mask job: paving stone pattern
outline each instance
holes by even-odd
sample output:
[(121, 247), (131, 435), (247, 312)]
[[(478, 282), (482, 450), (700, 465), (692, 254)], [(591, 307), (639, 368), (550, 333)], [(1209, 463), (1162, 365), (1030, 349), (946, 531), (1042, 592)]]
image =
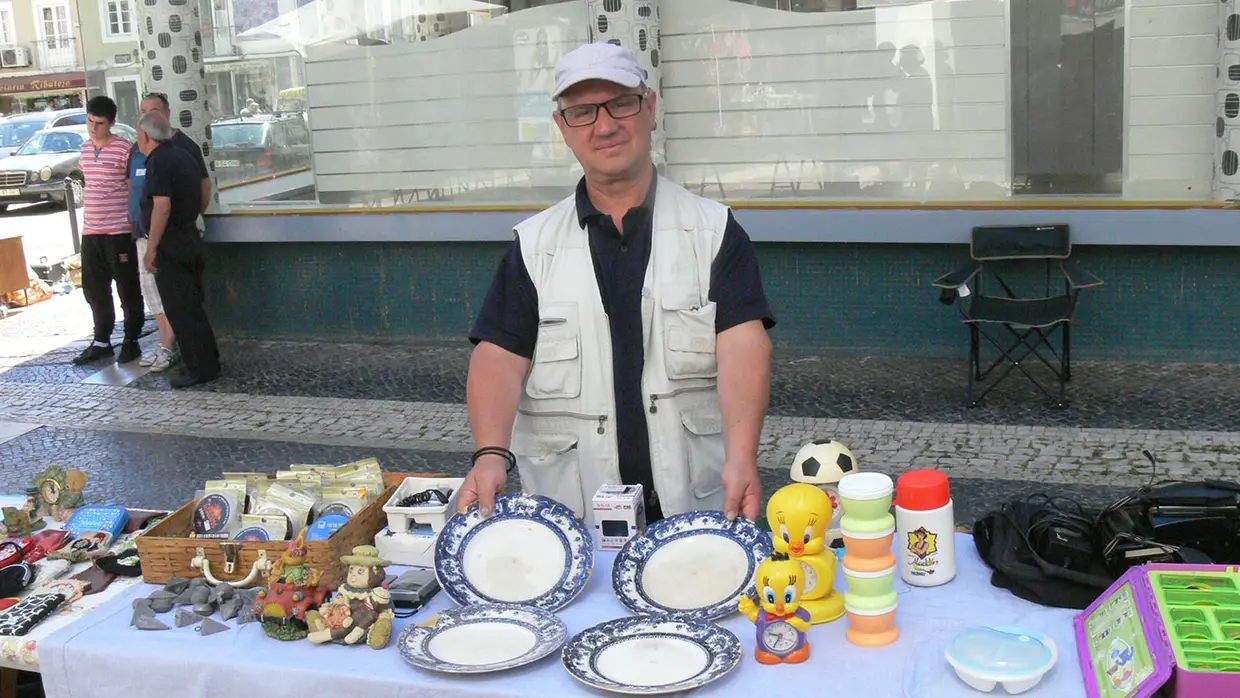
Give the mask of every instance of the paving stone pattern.
[[(964, 360), (808, 356), (779, 351), (774, 360), (770, 414), (785, 416), (868, 420), (1151, 429), (1240, 431), (1240, 364), (1157, 364), (1089, 362), (1075, 364), (1068, 409), (1056, 410), (1021, 375), (1013, 374), (976, 409), (964, 410), (967, 377)], [(464, 341), (459, 345), (391, 345), (221, 340), (225, 370), (220, 380), (197, 389), (204, 392), (463, 403), (471, 347)], [(134, 382), (133, 387), (166, 391), (167, 381), (152, 373)], [(1045, 370), (1034, 374), (1046, 379)]]

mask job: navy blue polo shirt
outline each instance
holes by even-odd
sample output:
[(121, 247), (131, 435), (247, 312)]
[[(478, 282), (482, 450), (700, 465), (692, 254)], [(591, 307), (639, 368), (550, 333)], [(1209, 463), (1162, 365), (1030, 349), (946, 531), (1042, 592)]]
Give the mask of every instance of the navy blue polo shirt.
[[(642, 205), (630, 209), (623, 218), (623, 236), (610, 217), (598, 210), (589, 199), (583, 178), (576, 188), (576, 207), (579, 225), (588, 230), (589, 246), (604, 310), (608, 315), (612, 345), (614, 387), (621, 480), (626, 484), (642, 484), (647, 496), (648, 521), (662, 518), (657, 501), (650, 496), (654, 491), (648, 433), (641, 384), (644, 362), (641, 293), (651, 253), (654, 184)], [(488, 341), (529, 360), (533, 357), (539, 321), (537, 291), (523, 261), (518, 240), (514, 241), (495, 275), (470, 336), (471, 342)], [(768, 329), (776, 324), (763, 288), (756, 256), (750, 238), (729, 212), (725, 233), (711, 271), (709, 299), (716, 303), (716, 333), (746, 322), (760, 319)]]

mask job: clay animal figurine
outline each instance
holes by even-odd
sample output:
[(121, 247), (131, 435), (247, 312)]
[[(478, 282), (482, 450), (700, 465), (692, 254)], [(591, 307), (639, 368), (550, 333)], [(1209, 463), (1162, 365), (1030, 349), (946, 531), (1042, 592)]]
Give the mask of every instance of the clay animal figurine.
[(807, 633), (811, 626), (810, 613), (799, 604), (804, 580), (800, 563), (783, 553), (777, 552), (760, 564), (755, 574), (760, 606), (747, 595), (740, 598), (738, 610), (756, 624), (756, 660), (762, 664), (799, 663), (806, 661), (811, 656)]
[(290, 542), (284, 555), (272, 566), (266, 587), (259, 590), (254, 606), (254, 612), (259, 618), (264, 631), (269, 637), (285, 641), (304, 639), (308, 634), (307, 615), (322, 603), (329, 590), (319, 584), (323, 571), (308, 567), (305, 563), (307, 551), (304, 527), (296, 539)]
[(88, 474), (78, 469), (69, 469), (66, 473), (66, 492), (62, 495), (60, 503), (53, 511), (54, 517), (61, 522), (67, 522), (79, 508), (85, 505), (85, 498), (82, 493), (88, 481)]
[(803, 483), (793, 483), (778, 490), (770, 498), (767, 509), (768, 522), (773, 534), (774, 551), (788, 555), (803, 566), (804, 590), (800, 604), (809, 613), (814, 624), (837, 620), (845, 614), (843, 594), (834, 589), (837, 561), (834, 551), (827, 546), (827, 531), (834, 512), (830, 497), (818, 487)]
[(314, 643), (334, 642), (338, 644), (354, 645), (363, 641), (374, 650), (385, 647), (391, 635), (394, 615), (389, 591), (383, 585), (386, 576), (385, 567), (391, 562), (379, 558), (377, 547), (364, 545), (355, 547), (352, 555), (342, 556), (341, 561), (348, 566), (345, 583), (328, 602), (316, 611), (312, 610), (307, 613), (307, 622), (310, 632), (307, 638)]

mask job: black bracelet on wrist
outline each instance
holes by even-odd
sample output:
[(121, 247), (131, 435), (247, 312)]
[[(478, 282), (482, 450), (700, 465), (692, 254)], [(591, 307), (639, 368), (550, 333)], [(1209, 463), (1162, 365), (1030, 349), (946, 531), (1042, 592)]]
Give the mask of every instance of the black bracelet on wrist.
[(516, 456), (509, 450), (502, 447), (491, 446), (482, 448), (475, 451), (472, 457), (471, 466), (475, 464), (480, 457), (486, 455), (498, 455), (504, 458), (508, 464), (506, 469), (506, 473), (510, 473), (516, 466)]

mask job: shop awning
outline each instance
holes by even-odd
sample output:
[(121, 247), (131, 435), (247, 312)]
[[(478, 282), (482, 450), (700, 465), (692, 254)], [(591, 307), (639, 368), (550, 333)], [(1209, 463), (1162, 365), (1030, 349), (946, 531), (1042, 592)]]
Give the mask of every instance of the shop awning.
[(86, 73), (54, 73), (48, 74), (4, 78), (0, 78), (0, 95), (7, 96), (77, 91), (86, 88)]

